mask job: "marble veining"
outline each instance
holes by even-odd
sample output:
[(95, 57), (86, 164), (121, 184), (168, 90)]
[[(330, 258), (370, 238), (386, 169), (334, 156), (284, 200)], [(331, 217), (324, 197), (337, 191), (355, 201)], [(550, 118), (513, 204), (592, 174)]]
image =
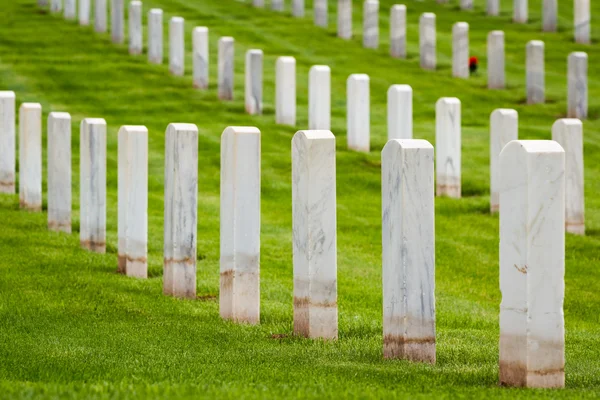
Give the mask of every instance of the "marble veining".
[(207, 27), (195, 27), (192, 35), (193, 43), (193, 84), (195, 88), (204, 89), (208, 89), (209, 81), (209, 44), (208, 40), (209, 30)]
[(71, 221), (72, 193), (71, 184), (72, 180), (71, 171), (71, 117), (69, 113), (59, 112), (51, 112), (48, 117), (47, 152), (47, 194), (48, 228), (54, 231), (71, 233)]
[(224, 100), (233, 100), (234, 80), (234, 38), (230, 37), (220, 37), (218, 45), (218, 91), (219, 99)]
[(420, 18), (419, 27), (420, 66), (424, 69), (435, 70), (437, 61), (436, 56), (436, 16), (432, 13), (423, 13)]
[(436, 104), (436, 172), (437, 188), (436, 192), (437, 196), (446, 196), (456, 198), (461, 198), (461, 103), (459, 99), (455, 98), (440, 98)]
[(245, 108), (247, 113), (251, 115), (258, 115), (262, 114), (263, 104), (262, 98), (263, 96), (263, 51), (258, 49), (247, 50), (245, 64)]
[(591, 16), (590, 5), (590, 0), (574, 0), (574, 34), (576, 43), (585, 44), (590, 44), (590, 37), (591, 25), (590, 20)]
[(570, 118), (586, 119), (588, 115), (588, 55), (584, 52), (573, 52), (568, 57), (568, 105), (567, 116)]

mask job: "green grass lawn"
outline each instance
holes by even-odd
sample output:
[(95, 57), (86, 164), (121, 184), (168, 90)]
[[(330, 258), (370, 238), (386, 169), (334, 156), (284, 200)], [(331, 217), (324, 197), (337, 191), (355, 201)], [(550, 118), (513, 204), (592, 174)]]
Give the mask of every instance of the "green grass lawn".
[[(41, 102), (45, 119), (50, 111), (69, 111), (73, 118), (73, 235), (47, 232), (46, 215), (19, 211), (17, 196), (0, 196), (0, 397), (172, 398), (411, 397), (597, 397), (600, 389), (600, 53), (600, 3), (593, 1), (593, 46), (573, 44), (571, 1), (560, 1), (559, 34), (541, 34), (541, 0), (530, 0), (530, 24), (512, 25), (512, 1), (502, 1), (502, 16), (495, 18), (484, 15), (485, 0), (477, 0), (474, 12), (459, 12), (457, 2), (439, 6), (435, 0), (408, 1), (408, 61), (388, 57), (388, 15), (392, 0), (381, 0), (381, 44), (378, 52), (361, 48), (361, 3), (354, 3), (354, 39), (346, 43), (335, 36), (335, 3), (330, 1), (330, 29), (313, 28), (309, 0), (306, 19), (291, 19), (288, 0), (285, 14), (251, 8), (250, 3), (228, 0), (144, 0), (144, 16), (152, 6), (165, 10), (165, 44), (168, 18), (179, 14), (186, 19), (186, 77), (171, 77), (167, 65), (149, 65), (145, 56), (129, 57), (126, 45), (114, 46), (108, 36), (39, 10), (35, 0), (4, 0), (0, 8), (0, 90), (15, 90), (18, 102)], [(566, 389), (553, 391), (498, 388), (498, 319), (500, 296), (498, 277), (498, 216), (489, 216), (489, 114), (498, 107), (518, 109), (521, 139), (549, 139), (552, 123), (566, 114), (566, 56), (575, 49), (589, 52), (590, 121), (584, 121), (587, 237), (566, 236)], [(386, 92), (390, 84), (409, 83), (414, 89), (414, 135), (434, 143), (435, 101), (442, 96), (457, 96), (463, 103), (463, 200), (436, 199), (436, 262), (437, 362), (434, 366), (382, 359), (381, 215), (380, 152), (386, 140)], [(332, 130), (337, 139), (339, 341), (325, 343), (292, 336), (291, 138), (296, 129), (274, 125), (274, 66), (280, 54), (297, 57), (298, 129), (307, 127), (308, 69), (315, 64), (328, 64), (332, 70)], [(262, 133), (261, 325), (245, 326), (222, 321), (218, 313), (219, 261), (219, 139), (226, 125), (256, 125)], [(164, 132), (170, 122), (194, 122), (199, 128), (198, 300), (192, 301), (162, 296)], [(149, 128), (149, 280), (134, 280), (117, 274), (117, 130), (124, 124), (143, 124)], [(91, 254), (78, 248), (79, 124), (84, 117), (103, 117), (108, 122), (108, 254)], [(371, 77), (371, 154), (346, 151), (345, 87), (348, 75), (363, 72)], [(252, 47), (264, 50), (264, 115), (253, 117), (243, 114), (243, 54)], [(533, 38), (546, 41), (546, 105), (525, 106), (525, 43)], [(479, 75), (468, 80), (451, 78), (451, 25), (461, 19), (470, 23), (471, 53), (481, 60)], [(486, 90), (485, 40), (489, 30), (506, 30), (507, 91)], [(216, 95), (217, 43), (219, 36), (234, 36), (236, 56), (235, 102), (219, 102)], [(191, 88), (191, 32), (194, 26), (210, 27), (210, 91), (202, 92)], [(437, 13), (439, 70), (434, 73), (420, 70), (418, 58), (418, 17), (425, 10)]]

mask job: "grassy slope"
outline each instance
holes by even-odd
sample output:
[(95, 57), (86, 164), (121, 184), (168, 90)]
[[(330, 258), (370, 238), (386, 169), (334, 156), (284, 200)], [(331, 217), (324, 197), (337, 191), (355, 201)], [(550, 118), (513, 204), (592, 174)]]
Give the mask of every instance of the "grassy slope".
[[(519, 396), (558, 397), (592, 395), (600, 389), (600, 281), (597, 276), (600, 242), (600, 148), (598, 48), (572, 44), (570, 2), (560, 3), (560, 34), (539, 34), (541, 0), (530, 0), (532, 24), (520, 26), (511, 25), (508, 7), (499, 18), (484, 17), (481, 0), (473, 12), (459, 12), (454, 5), (409, 1), (409, 61), (391, 60), (387, 55), (387, 14), (392, 1), (382, 0), (381, 50), (374, 52), (360, 48), (360, 5), (355, 4), (355, 39), (348, 43), (335, 38), (335, 5), (330, 4), (330, 30), (314, 29), (309, 18), (298, 20), (234, 1), (145, 0), (144, 13), (152, 6), (165, 8), (165, 19), (177, 14), (186, 17), (186, 40), (196, 24), (211, 27), (211, 91), (199, 92), (191, 89), (191, 42), (186, 43), (188, 72), (185, 78), (170, 77), (166, 66), (149, 66), (144, 57), (130, 57), (125, 46), (111, 45), (109, 37), (38, 11), (34, 0), (4, 2), (0, 11), (0, 88), (16, 90), (19, 102), (39, 100), (48, 111), (69, 111), (73, 117), (74, 220), (78, 219), (78, 124), (83, 117), (104, 117), (109, 124), (108, 157), (108, 255), (95, 255), (79, 250), (77, 233), (67, 236), (46, 232), (45, 215), (20, 212), (16, 196), (0, 196), (0, 396), (13, 397), (83, 395), (87, 397), (192, 397), (216, 395), (223, 397), (308, 397), (413, 395), (510, 397)], [(549, 138), (552, 122), (566, 112), (566, 55), (579, 48), (590, 54), (590, 120), (585, 122), (587, 238), (567, 236), (566, 300), (567, 389), (563, 391), (527, 391), (497, 388), (498, 326), (498, 219), (488, 215), (488, 117), (493, 108), (512, 107), (520, 111), (520, 138)], [(387, 87), (394, 83), (410, 83), (414, 90), (415, 136), (434, 141), (434, 103), (441, 96), (458, 96), (463, 104), (463, 186), (466, 197), (461, 200), (436, 199), (436, 275), (438, 362), (434, 367), (381, 359), (380, 175), (379, 154), (386, 138), (385, 103)], [(290, 139), (295, 130), (274, 125), (274, 62), (279, 54), (297, 57), (299, 127), (307, 126), (307, 68), (316, 63), (332, 66), (332, 130), (338, 138), (338, 255), (340, 340), (332, 344), (287, 337), (272, 340), (271, 334), (291, 334), (292, 326)], [(239, 326), (220, 320), (214, 295), (218, 295), (219, 135), (227, 125), (256, 125), (263, 131), (262, 189), (261, 326)], [(194, 122), (201, 128), (198, 255), (198, 301), (176, 300), (161, 295), (164, 130), (169, 122)], [(141, 282), (116, 275), (116, 132), (122, 124), (145, 124), (150, 129), (149, 235), (150, 279)], [(371, 75), (372, 153), (365, 155), (345, 151), (345, 80), (351, 72)], [(243, 52), (251, 47), (265, 50), (265, 115), (253, 118), (243, 114)], [(524, 106), (524, 44), (530, 39), (546, 40), (547, 105)], [(465, 81), (450, 78), (451, 25), (461, 19), (471, 23), (471, 52), (483, 61), (480, 76)], [(491, 29), (506, 29), (508, 90), (491, 92), (485, 88), (485, 37)], [(216, 99), (216, 42), (221, 34), (236, 38), (236, 101), (224, 104)], [(427, 10), (438, 14), (438, 72), (424, 72), (418, 67), (417, 16)]]

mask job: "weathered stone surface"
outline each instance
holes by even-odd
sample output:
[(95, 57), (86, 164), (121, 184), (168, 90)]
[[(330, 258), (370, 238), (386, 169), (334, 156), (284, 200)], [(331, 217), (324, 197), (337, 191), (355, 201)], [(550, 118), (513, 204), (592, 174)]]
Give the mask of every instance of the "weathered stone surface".
[(526, 48), (526, 73), (527, 103), (529, 104), (545, 103), (545, 72), (544, 49), (544, 42), (536, 40), (528, 41)]
[(208, 89), (209, 83), (209, 43), (208, 39), (209, 31), (207, 27), (196, 27), (193, 31), (193, 86), (200, 89)]
[(31, 211), (42, 211), (42, 106), (38, 103), (22, 103), (19, 110), (19, 198), (21, 208)]
[(377, 49), (379, 45), (379, 0), (365, 0), (363, 7), (363, 47), (373, 49)]
[(413, 135), (413, 111), (412, 98), (413, 94), (412, 87), (408, 85), (393, 85), (388, 89), (387, 96), (387, 113), (388, 135), (388, 140), (395, 139), (412, 139)]
[(185, 61), (184, 26), (185, 22), (182, 17), (172, 17), (169, 24), (169, 69), (172, 74), (178, 76), (184, 76), (185, 70)]
[(500, 155), (500, 252), (500, 288), (502, 295), (500, 310), (499, 376), (500, 384), (510, 386), (547, 388), (564, 387), (564, 318), (563, 314), (565, 241), (564, 224), (565, 211), (564, 206), (564, 175), (565, 155), (560, 145), (553, 141), (513, 141), (506, 146)]
[(330, 131), (320, 130), (318, 131), (298, 131), (292, 139), (292, 197), (293, 219), (293, 260), (294, 282), (294, 333), (311, 338), (338, 339), (337, 288), (336, 210), (336, 183), (335, 138)]
[(314, 0), (313, 3), (314, 23), (316, 26), (325, 27), (325, 29), (328, 25), (328, 0)]
[(491, 113), (490, 120), (490, 212), (494, 213), (499, 211), (499, 195), (500, 179), (499, 160), (502, 149), (511, 141), (518, 139), (518, 114), (516, 110), (510, 109), (496, 109)]
[(554, 124), (552, 128), (552, 139), (560, 144), (565, 152), (565, 223), (566, 231), (570, 233), (581, 235), (585, 234), (584, 168), (583, 137), (583, 123), (578, 119), (559, 119)]
[(505, 36), (503, 31), (493, 31), (488, 34), (487, 43), (488, 71), (488, 89), (505, 89)]
[(142, 2), (135, 0), (130, 2), (129, 7), (129, 53), (133, 55), (137, 55), (142, 54), (143, 50), (143, 37), (142, 14)]
[(455, 98), (440, 98), (436, 104), (436, 174), (437, 188), (436, 192), (437, 196), (446, 196), (454, 198), (461, 198), (461, 103), (459, 99)]
[(588, 55), (584, 52), (572, 52), (568, 58), (568, 105), (567, 116), (573, 118), (586, 119), (588, 115)]
[(436, 16), (432, 13), (423, 13), (420, 18), (419, 26), (420, 60), (421, 68), (425, 69), (436, 70)]
[(94, 21), (94, 27), (95, 31), (99, 33), (103, 33), (107, 32), (107, 0), (95, 0)]
[(111, 36), (113, 43), (117, 43), (120, 44), (124, 42), (124, 27), (125, 23), (124, 10), (124, 0), (111, 0)]
[(218, 50), (218, 91), (219, 99), (224, 100), (233, 100), (234, 82), (234, 38), (230, 37), (222, 37), (219, 39)]
[(64, 7), (64, 18), (69, 20), (73, 20), (77, 17), (76, 10), (76, 0), (65, 0)]
[(71, 117), (69, 113), (59, 112), (51, 112), (48, 117), (47, 154), (47, 188), (48, 202), (47, 206), (48, 212), (48, 229), (59, 232), (71, 233), (71, 219), (72, 197), (71, 180), (72, 182), (71, 163)]
[(337, 7), (337, 34), (339, 38), (346, 39), (351, 39), (352, 35), (352, 0), (338, 0)]
[(487, 5), (486, 9), (487, 15), (492, 16), (498, 16), (500, 13), (500, 0), (487, 0)]
[(542, 8), (542, 20), (543, 20), (542, 24), (544, 32), (556, 32), (557, 28), (557, 0), (544, 0)]
[(0, 193), (15, 194), (16, 160), (15, 116), (15, 93), (12, 91), (0, 91)]
[(473, 0), (460, 0), (460, 8), (463, 10), (472, 10), (473, 8)]
[(299, 18), (300, 18), (304, 17), (305, 13), (305, 7), (304, 0), (292, 0), (292, 16)]
[(434, 172), (434, 150), (432, 145), (424, 140), (402, 140), (394, 139), (387, 142), (382, 152), (382, 238), (383, 272), (383, 353), (385, 358), (398, 358), (433, 363), (436, 359), (435, 299)]
[(309, 129), (314, 130), (329, 130), (331, 118), (331, 72), (329, 66), (319, 65), (310, 67), (309, 76)]
[(518, 23), (528, 23), (528, 0), (514, 0), (513, 5), (513, 22)]
[(470, 74), (469, 65), (469, 25), (465, 22), (458, 22), (453, 25), (452, 33), (453, 37), (453, 76), (460, 78), (469, 78)]
[(148, 62), (155, 64), (162, 64), (164, 55), (163, 48), (163, 11), (160, 9), (151, 9), (148, 14)]
[(80, 137), (80, 243), (82, 248), (99, 253), (105, 253), (106, 249), (106, 148), (107, 144), (106, 131), (106, 123), (104, 119), (86, 118), (81, 122)]
[(576, 43), (587, 44), (591, 44), (590, 37), (591, 25), (590, 0), (575, 0), (574, 5), (574, 34)]
[(90, 0), (79, 0), (79, 7), (78, 12), (79, 10), (78, 18), (79, 16), (79, 24), (83, 26), (85, 26), (89, 25), (90, 21), (90, 15), (91, 9)]
[(118, 135), (118, 271), (129, 276), (139, 278), (147, 278), (148, 274), (147, 259), (148, 218), (148, 129), (144, 126), (121, 126)]
[(351, 74), (347, 80), (347, 144), (349, 149), (365, 152), (370, 152), (370, 99), (369, 76), (365, 74)]
[(262, 114), (263, 104), (263, 51), (258, 49), (247, 50), (245, 64), (245, 108), (247, 113), (253, 115), (258, 115)]
[(166, 132), (165, 161), (165, 205), (164, 228), (164, 253), (163, 294), (177, 297), (196, 298), (197, 220), (198, 176), (198, 129), (196, 125), (190, 124), (169, 124)]
[(285, 56), (277, 58), (276, 67), (276, 123), (295, 126), (296, 122), (296, 61), (294, 57)]
[(395, 5), (391, 7), (390, 20), (390, 55), (395, 58), (406, 58), (406, 5)]
[(253, 127), (227, 127), (221, 137), (221, 180), (220, 199), (221, 203), (220, 224), (220, 314), (222, 318), (257, 325), (260, 321), (260, 250), (261, 176), (261, 144), (260, 131)]

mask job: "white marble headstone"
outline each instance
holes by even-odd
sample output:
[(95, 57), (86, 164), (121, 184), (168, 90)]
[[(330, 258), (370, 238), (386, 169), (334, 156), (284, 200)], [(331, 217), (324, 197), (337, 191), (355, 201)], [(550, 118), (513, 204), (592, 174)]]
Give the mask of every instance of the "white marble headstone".
[(143, 48), (143, 37), (142, 14), (142, 1), (135, 0), (130, 2), (129, 7), (129, 53), (133, 55), (137, 55), (142, 54)]
[(454, 198), (461, 198), (461, 101), (457, 98), (440, 98), (436, 104), (436, 170), (437, 196), (446, 196)]
[(436, 16), (432, 13), (425, 13), (421, 15), (419, 25), (419, 30), (420, 64), (422, 69), (436, 70)]
[(79, 0), (79, 6), (78, 10), (79, 24), (83, 26), (85, 26), (89, 25), (90, 21), (90, 15), (91, 9), (90, 0)]
[(193, 84), (195, 88), (204, 89), (208, 89), (209, 81), (209, 44), (208, 40), (209, 30), (207, 27), (196, 27), (193, 31), (192, 39), (193, 43)]
[(460, 0), (460, 6), (461, 10), (472, 10), (473, 8), (473, 0)]
[(528, 23), (528, 0), (513, 0), (513, 22), (518, 23)]
[(286, 56), (278, 57), (276, 64), (276, 114), (276, 123), (294, 126), (296, 123), (296, 61), (294, 57)]
[(151, 9), (148, 14), (148, 62), (155, 64), (162, 64), (164, 55), (163, 52), (163, 11), (160, 9)]
[(22, 103), (19, 110), (19, 198), (21, 208), (32, 211), (42, 211), (42, 106), (38, 103)]
[(196, 298), (197, 225), (198, 181), (198, 129), (196, 125), (190, 124), (173, 123), (168, 126), (166, 133), (165, 160), (165, 196), (163, 294), (177, 297)]
[(73, 20), (77, 17), (76, 10), (76, 0), (65, 0), (64, 7), (64, 18), (69, 20)]
[(366, 152), (370, 152), (370, 83), (369, 76), (365, 74), (351, 74), (347, 80), (347, 144), (349, 149), (359, 151)]
[(527, 103), (530, 104), (545, 103), (545, 71), (544, 48), (544, 42), (536, 40), (532, 40), (527, 43), (526, 50), (526, 73)]
[(260, 227), (261, 199), (261, 133), (256, 127), (227, 127), (221, 137), (220, 238), (220, 314), (222, 318), (253, 324), (260, 323)]
[(498, 16), (500, 12), (500, 0), (487, 0), (486, 11), (488, 16)]
[(309, 129), (314, 130), (329, 130), (331, 118), (331, 71), (329, 67), (324, 65), (315, 65), (310, 68), (309, 75)]
[(469, 78), (470, 74), (469, 65), (469, 24), (465, 22), (458, 22), (453, 25), (452, 33), (453, 39), (453, 54), (452, 58), (453, 62), (452, 67), (454, 77), (465, 78)]
[(125, 22), (124, 11), (124, 0), (111, 0), (111, 36), (113, 43), (117, 43), (120, 44), (124, 42), (124, 26)]
[(495, 213), (499, 211), (499, 195), (500, 173), (499, 159), (502, 149), (511, 141), (518, 139), (518, 114), (516, 110), (510, 109), (496, 109), (491, 113), (490, 120), (490, 209), (491, 213)]
[(299, 18), (300, 18), (304, 17), (305, 13), (305, 7), (304, 0), (292, 0), (292, 16)]
[(501, 385), (522, 387), (551, 388), (564, 387), (564, 317), (563, 313), (565, 260), (564, 206), (565, 186), (565, 155), (561, 146), (555, 141), (513, 141), (506, 146), (500, 156), (500, 287), (502, 298), (500, 310), (499, 376)]
[(588, 115), (588, 55), (584, 52), (573, 52), (568, 57), (568, 105), (567, 116), (570, 118), (586, 119)]
[(379, 0), (365, 0), (363, 7), (363, 47), (373, 49), (377, 49), (379, 45)]
[(586, 44), (590, 43), (591, 20), (590, 4), (590, 0), (575, 0), (574, 5), (574, 34), (576, 43)]
[(314, 24), (317, 26), (326, 28), (328, 25), (328, 0), (314, 0), (313, 2)]
[(566, 232), (581, 235), (585, 234), (584, 170), (583, 135), (583, 123), (578, 119), (559, 119), (553, 124), (552, 131), (552, 139), (560, 144), (563, 148), (565, 152), (565, 221)]
[(383, 279), (383, 352), (385, 358), (396, 358), (433, 363), (436, 359), (435, 294), (434, 153), (433, 145), (424, 140), (395, 139), (388, 141), (381, 154), (382, 168), (382, 239)]
[(222, 100), (233, 100), (234, 84), (234, 37), (220, 37), (218, 44), (218, 97)]
[(48, 117), (47, 146), (47, 164), (48, 228), (53, 231), (71, 233), (71, 222), (72, 192), (71, 183), (72, 179), (71, 152), (71, 117), (69, 113), (59, 112), (51, 112)]
[(182, 17), (171, 17), (169, 25), (169, 69), (172, 74), (178, 76), (184, 76), (185, 70), (185, 49), (184, 26), (185, 22)]
[(106, 249), (106, 158), (107, 150), (106, 123), (104, 119), (86, 118), (81, 122), (80, 135), (80, 243), (82, 248), (99, 253), (105, 253)]
[(488, 73), (488, 89), (505, 89), (505, 37), (503, 31), (492, 31), (488, 34), (487, 41)]
[(557, 28), (557, 0), (543, 0), (542, 13), (542, 24), (544, 32), (556, 32)]
[(352, 0), (338, 0), (337, 7), (337, 34), (339, 38), (346, 39), (351, 39), (352, 35)]
[(297, 131), (292, 140), (292, 197), (293, 219), (293, 263), (294, 285), (294, 333), (311, 338), (338, 339), (337, 288), (336, 190), (335, 136), (328, 130)]
[(99, 33), (103, 33), (107, 32), (107, 0), (94, 0), (95, 7), (94, 12), (94, 25), (95, 31)]
[(148, 224), (148, 129), (144, 126), (122, 126), (118, 133), (118, 271), (131, 277), (142, 278), (147, 278), (148, 274), (147, 257)]
[(0, 193), (15, 194), (16, 160), (16, 146), (15, 129), (16, 109), (15, 93), (12, 91), (0, 91)]
[(390, 56), (396, 58), (406, 58), (406, 26), (407, 28), (406, 19), (406, 5), (395, 5), (391, 7), (390, 18)]
[(54, 13), (62, 11), (62, 1), (64, 0), (51, 0), (50, 7), (50, 11)]
[(388, 140), (395, 139), (413, 139), (413, 103), (412, 99), (413, 95), (412, 87), (409, 85), (393, 85), (388, 89), (387, 96), (387, 110)]
[(251, 49), (246, 52), (245, 67), (245, 108), (247, 113), (251, 115), (258, 115), (262, 114), (263, 104), (263, 51), (258, 49)]

